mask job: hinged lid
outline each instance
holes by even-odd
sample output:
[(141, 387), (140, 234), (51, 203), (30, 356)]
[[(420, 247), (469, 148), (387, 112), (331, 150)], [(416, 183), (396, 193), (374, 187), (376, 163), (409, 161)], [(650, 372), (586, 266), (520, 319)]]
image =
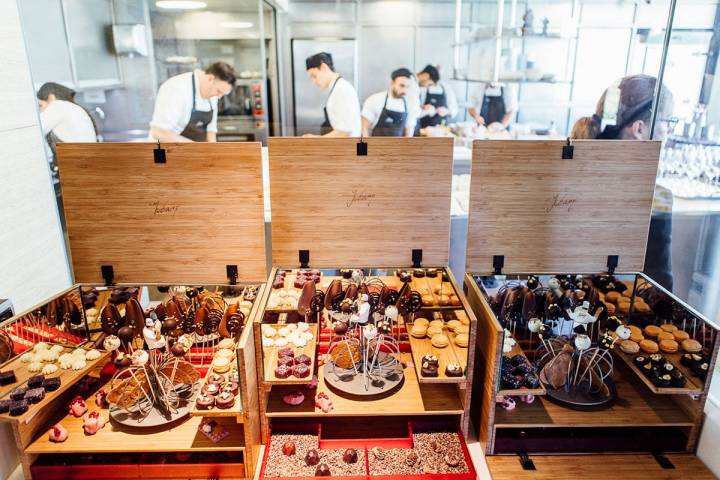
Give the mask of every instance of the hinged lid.
[(207, 143), (163, 144), (166, 163), (155, 163), (155, 144), (127, 143), (72, 144), (60, 143), (57, 148), (64, 206), (75, 280), (82, 283), (104, 282), (100, 267), (111, 266), (115, 283), (227, 283), (228, 265), (237, 265), (238, 282), (265, 280), (267, 275), (264, 224), (261, 149), (259, 143)]
[(423, 265), (444, 265), (448, 264), (453, 141), (449, 138), (389, 138), (375, 137), (367, 139), (367, 155), (358, 155), (358, 139), (344, 138), (269, 138), (270, 186), (272, 221), (272, 256), (274, 265), (289, 266), (299, 265), (299, 250), (309, 250), (309, 265), (313, 267), (412, 265), (412, 249), (422, 249)]
[(466, 270), (472, 273), (492, 273), (494, 256), (504, 255), (503, 273), (524, 272), (569, 272), (588, 273), (606, 271), (609, 255), (618, 255), (617, 271), (639, 271), (643, 268), (660, 147), (658, 141), (612, 141), (583, 140), (573, 142), (573, 159), (562, 159), (565, 141), (474, 141), (470, 192)]

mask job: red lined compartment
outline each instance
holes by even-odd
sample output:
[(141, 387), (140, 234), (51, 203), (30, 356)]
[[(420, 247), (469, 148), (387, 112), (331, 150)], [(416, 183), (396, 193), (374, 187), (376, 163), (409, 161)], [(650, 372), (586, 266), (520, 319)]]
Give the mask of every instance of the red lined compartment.
[[(354, 448), (362, 451), (365, 457), (366, 476), (332, 476), (348, 480), (401, 480), (405, 479), (416, 480), (476, 480), (476, 473), (467, 446), (461, 432), (458, 427), (448, 428), (447, 423), (426, 420), (416, 421), (407, 421), (407, 435), (400, 437), (374, 438), (323, 438), (323, 428), (321, 423), (293, 422), (283, 423), (280, 428), (274, 428), (276, 434), (283, 433), (299, 434), (306, 433), (318, 436), (318, 446), (319, 450), (328, 449)], [(370, 475), (370, 457), (369, 452), (372, 447), (379, 447), (387, 449), (408, 449), (413, 448), (413, 432), (451, 431), (456, 430), (468, 471), (464, 473), (423, 474), (403, 475)], [(264, 451), (259, 478), (263, 479), (284, 480), (300, 480), (319, 479), (325, 477), (265, 477), (265, 468), (267, 463), (270, 443), (273, 439), (271, 431), (270, 440)]]

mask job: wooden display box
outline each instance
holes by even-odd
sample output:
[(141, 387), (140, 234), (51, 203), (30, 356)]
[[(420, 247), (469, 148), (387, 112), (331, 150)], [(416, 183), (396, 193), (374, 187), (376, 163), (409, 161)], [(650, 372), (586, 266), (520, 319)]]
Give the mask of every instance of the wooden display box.
[[(323, 423), (305, 423), (289, 422), (281, 423), (273, 427), (263, 458), (259, 478), (266, 479), (287, 480), (324, 478), (315, 476), (305, 477), (274, 477), (265, 475), (269, 454), (269, 447), (272, 441), (272, 435), (284, 433), (297, 434), (308, 434), (318, 437), (318, 451), (322, 457), (323, 450), (330, 449), (337, 449), (341, 450), (351, 448), (356, 449), (359, 455), (365, 458), (365, 475), (344, 476), (333, 474), (333, 476), (347, 480), (397, 480), (401, 479), (422, 480), (475, 480), (477, 476), (462, 431), (451, 421), (429, 421), (420, 419), (406, 421), (404, 432), (396, 437), (381, 436), (384, 432), (381, 426), (373, 436), (364, 437), (366, 430), (349, 425), (343, 426), (344, 438), (324, 438), (323, 433)], [(467, 466), (468, 472), (462, 473), (376, 475), (370, 473), (370, 463), (374, 460), (371, 451), (374, 447), (385, 449), (398, 449), (409, 450), (414, 448), (413, 432), (432, 432), (434, 431), (452, 432), (457, 434), (464, 462)], [(303, 453), (297, 451), (296, 456)]]
[[(678, 470), (662, 469), (662, 452), (694, 453), (701, 428), (704, 407), (712, 374), (702, 383), (680, 364), (680, 354), (662, 354), (689, 380), (684, 388), (658, 388), (632, 364), (634, 355), (624, 354), (616, 345), (612, 351), (614, 384), (618, 395), (606, 408), (573, 409), (552, 399), (543, 385), (535, 391), (507, 388), (501, 379), (505, 333), (502, 320), (490, 304), (499, 287), (524, 286), (532, 274), (546, 287), (552, 275), (583, 275), (586, 281), (594, 275), (611, 274), (626, 287), (624, 298), (614, 314), (627, 324), (640, 327), (674, 321), (677, 327), (689, 329), (690, 337), (702, 341), (711, 372), (717, 357), (720, 334), (704, 317), (640, 272), (643, 268), (660, 142), (624, 141), (575, 141), (569, 151), (565, 142), (541, 141), (485, 141), (474, 143), (465, 285), (468, 299), (478, 319), (477, 350), (473, 418), (485, 455), (509, 454), (520, 455), (522, 461), (488, 457), (491, 473), (499, 478), (509, 475), (525, 478), (570, 478), (587, 466), (617, 473), (617, 458), (574, 455), (555, 462), (542, 454), (655, 452), (660, 456), (637, 455), (623, 461), (643, 466), (629, 474), (633, 478), (656, 478), (661, 470), (663, 478), (685, 478), (685, 465), (703, 465), (696, 459), (673, 455)], [(540, 342), (536, 333), (532, 335), (521, 316), (508, 315), (506, 323), (517, 343), (507, 355), (528, 355), (531, 359)], [(590, 307), (602, 306), (605, 310), (590, 335), (595, 343), (606, 320), (610, 296)], [(518, 400), (514, 410), (505, 410), (499, 403), (506, 395)], [(537, 396), (532, 404), (521, 402), (520, 396), (531, 393)], [(524, 470), (528, 453), (537, 470)], [(661, 306), (669, 306), (668, 314), (661, 315)], [(631, 307), (619, 308), (626, 300)]]
[[(269, 140), (272, 223), (272, 260), (275, 266), (268, 280), (279, 287), (278, 275), (287, 270), (282, 289), (298, 289), (293, 280), (300, 270), (318, 270), (320, 280), (316, 288), (323, 291), (332, 280), (341, 278), (341, 269), (361, 268), (366, 276), (381, 279), (387, 287), (397, 289), (401, 286), (397, 270), (413, 271), (413, 266), (436, 269), (446, 293), (453, 292), (456, 305), (440, 305), (438, 295), (427, 284), (427, 306), (416, 315), (439, 316), (460, 312), (468, 322), (470, 342), (461, 363), (465, 374), (458, 378), (445, 377), (444, 366), (457, 351), (454, 346), (443, 349), (431, 347), (428, 340), (410, 339), (407, 325), (398, 322), (392, 334), (399, 339), (404, 381), (394, 393), (369, 399), (332, 390), (324, 380), (322, 361), (334, 336), (325, 311), (308, 320), (318, 332), (313, 353), (318, 379), (317, 387), (309, 390), (304, 387), (311, 379), (277, 379), (274, 374), (276, 363), (272, 347), (263, 353), (263, 324), (293, 323), (299, 321), (296, 304), (284, 309), (268, 302), (275, 290), (269, 284), (262, 301), (264, 312), (256, 317), (255, 332), (259, 382), (261, 386), (261, 411), (264, 439), (268, 439), (271, 419), (331, 419), (346, 416), (348, 422), (369, 422), (372, 426), (383, 422), (378, 418), (452, 415), (466, 435), (468, 426), (476, 320), (448, 267), (452, 165), (452, 140), (439, 138), (378, 138), (367, 139), (365, 145), (358, 145), (358, 139), (273, 138)], [(436, 378), (422, 376), (420, 370), (420, 357), (436, 349), (444, 372)], [(283, 401), (283, 396), (294, 390), (303, 391), (305, 399), (299, 406), (288, 406)], [(333, 408), (326, 413), (314, 404), (318, 392), (326, 393), (333, 403)], [(424, 278), (412, 278), (414, 288), (428, 281)]]
[[(105, 469), (124, 477), (161, 478), (176, 476), (199, 478), (253, 476), (260, 445), (260, 421), (257, 413), (258, 395), (252, 323), (267, 274), (264, 227), (261, 152), (260, 143), (214, 144), (59, 144), (58, 159), (75, 285), (62, 295), (75, 294), (98, 287), (99, 292), (92, 307), (96, 315), (116, 288), (135, 287), (137, 297), (155, 290), (154, 286), (197, 285), (241, 289), (251, 284), (258, 288), (256, 300), (237, 339), (236, 359), (239, 378), (239, 398), (233, 409), (189, 416), (175, 422), (170, 429), (134, 430), (111, 421), (93, 437), (82, 432), (82, 419), (64, 418), (75, 384), (88, 373), (96, 377), (110, 355), (106, 353), (79, 372), (63, 371), (62, 387), (21, 418), (0, 415), (0, 421), (11, 421), (26, 478), (55, 474), (77, 478), (83, 475), (93, 476), (93, 466), (74, 465), (69, 460), (60, 468), (42, 463), (43, 458), (76, 453), (92, 455), (119, 452), (151, 455), (171, 449), (178, 452), (236, 452), (243, 458), (216, 471), (213, 467), (196, 463), (187, 470), (172, 466), (127, 466)], [(196, 429), (204, 417), (210, 417), (227, 426), (230, 436), (214, 445)], [(63, 443), (48, 442), (48, 428), (61, 419), (72, 435)], [(44, 308), (53, 298), (3, 323), (10, 326)], [(94, 399), (90, 396), (87, 404), (94, 408)], [(150, 301), (161, 300), (152, 293)], [(87, 312), (81, 305), (84, 322)]]

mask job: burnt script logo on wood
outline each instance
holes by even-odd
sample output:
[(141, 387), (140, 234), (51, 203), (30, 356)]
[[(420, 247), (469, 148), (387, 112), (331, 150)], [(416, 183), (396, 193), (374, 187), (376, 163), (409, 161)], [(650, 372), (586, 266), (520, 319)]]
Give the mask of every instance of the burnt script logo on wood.
[(367, 193), (363, 190), (352, 190), (352, 198), (346, 202), (346, 207), (349, 208), (355, 205), (365, 204), (369, 207), (372, 201), (376, 196), (375, 194), (371, 194)]
[(149, 206), (153, 208), (153, 216), (162, 215), (168, 215), (174, 218), (179, 208), (179, 205), (172, 205), (160, 204), (160, 201), (150, 202)]
[(572, 211), (578, 199), (565, 197), (560, 194), (555, 194), (549, 207), (545, 209), (546, 213), (550, 213), (556, 209), (564, 209), (568, 212)]

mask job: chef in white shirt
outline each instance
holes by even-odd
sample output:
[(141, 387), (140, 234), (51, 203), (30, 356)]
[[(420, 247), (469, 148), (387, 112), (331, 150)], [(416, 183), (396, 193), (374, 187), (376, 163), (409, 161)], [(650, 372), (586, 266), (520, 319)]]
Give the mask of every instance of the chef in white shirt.
[(150, 127), (151, 139), (163, 142), (217, 142), (217, 104), (219, 98), (231, 92), (236, 80), (236, 75), (232, 66), (224, 62), (215, 62), (204, 71), (199, 69), (171, 77), (162, 84), (158, 91)]
[(357, 93), (352, 84), (335, 72), (332, 57), (329, 53), (321, 52), (306, 58), (306, 69), (311, 82), (323, 90), (330, 90), (324, 108), (324, 120), (320, 132), (322, 136), (335, 137), (359, 137), (361, 132), (360, 107)]
[(40, 121), (49, 146), (54, 153), (56, 144), (62, 142), (97, 142), (97, 132), (92, 117), (83, 107), (75, 103), (75, 91), (62, 85), (50, 82), (43, 84), (37, 93), (40, 111)]
[(438, 69), (432, 65), (428, 65), (416, 75), (420, 86), (420, 100), (421, 110), (418, 125), (418, 129), (444, 124), (457, 115), (458, 111), (458, 105), (456, 97), (452, 88), (441, 81)]
[(478, 83), (470, 95), (468, 112), (469, 116), (479, 124), (495, 130), (501, 130), (506, 128), (513, 119), (518, 109), (518, 97), (516, 85), (512, 84), (503, 85), (498, 83)]
[(415, 128), (417, 113), (411, 109), (412, 105), (407, 101), (407, 92), (411, 81), (412, 73), (407, 68), (402, 68), (392, 71), (390, 85), (388, 90), (372, 94), (365, 100), (362, 110), (362, 126), (363, 136), (412, 136)]

